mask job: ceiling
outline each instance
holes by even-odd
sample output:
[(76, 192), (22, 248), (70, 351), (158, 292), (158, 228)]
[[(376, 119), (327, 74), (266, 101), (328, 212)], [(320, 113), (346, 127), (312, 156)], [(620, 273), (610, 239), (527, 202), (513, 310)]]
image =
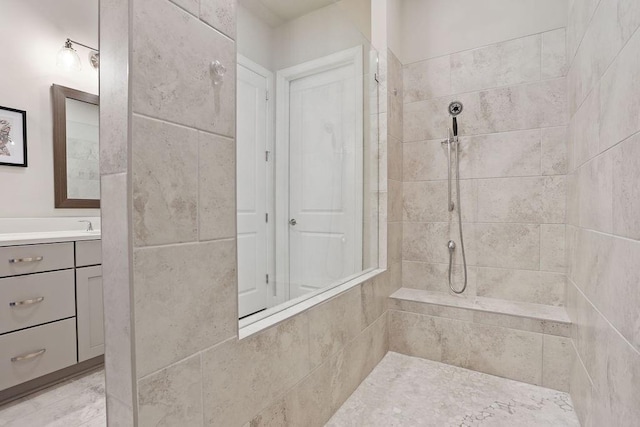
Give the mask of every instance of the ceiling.
[(242, 5), (273, 27), (280, 25), (285, 22), (292, 20), (316, 10), (327, 6), (336, 2), (336, 0), (239, 0)]

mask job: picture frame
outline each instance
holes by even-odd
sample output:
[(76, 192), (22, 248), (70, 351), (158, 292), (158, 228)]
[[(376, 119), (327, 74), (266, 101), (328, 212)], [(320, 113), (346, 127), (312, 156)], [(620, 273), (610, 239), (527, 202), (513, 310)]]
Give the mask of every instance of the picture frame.
[(0, 166), (4, 166), (27, 167), (27, 134), (26, 111), (0, 106)]

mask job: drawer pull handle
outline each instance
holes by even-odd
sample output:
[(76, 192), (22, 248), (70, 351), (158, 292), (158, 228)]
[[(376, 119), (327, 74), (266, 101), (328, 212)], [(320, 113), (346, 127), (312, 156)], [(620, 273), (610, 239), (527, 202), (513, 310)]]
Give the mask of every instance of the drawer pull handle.
[(13, 357), (11, 358), (11, 362), (16, 362), (31, 359), (39, 356), (45, 353), (47, 349), (43, 349), (30, 353)]
[(36, 304), (42, 302), (44, 299), (44, 297), (38, 297), (36, 298), (19, 301), (14, 302), (10, 302), (9, 305), (11, 307), (22, 306)]
[(41, 261), (43, 260), (43, 256), (38, 256), (36, 257), (19, 258), (13, 259), (9, 259), (9, 263), (13, 264), (18, 263), (25, 263)]

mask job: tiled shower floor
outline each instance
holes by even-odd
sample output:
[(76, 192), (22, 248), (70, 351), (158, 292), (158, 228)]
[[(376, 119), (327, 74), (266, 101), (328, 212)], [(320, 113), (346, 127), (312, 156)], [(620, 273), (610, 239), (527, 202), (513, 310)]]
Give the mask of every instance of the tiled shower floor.
[(569, 396), (565, 393), (477, 372), (440, 363), (389, 352), (372, 372), (335, 414), (326, 425), (333, 427), (360, 426), (374, 427), (379, 426), (425, 426), (443, 427), (448, 426), (498, 426), (502, 427), (549, 426), (580, 426)]

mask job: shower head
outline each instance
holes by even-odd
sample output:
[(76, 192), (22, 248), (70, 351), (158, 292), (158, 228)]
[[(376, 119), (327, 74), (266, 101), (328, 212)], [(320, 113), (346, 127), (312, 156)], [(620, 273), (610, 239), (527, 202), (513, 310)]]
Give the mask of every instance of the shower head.
[(449, 114), (454, 117), (455, 117), (460, 114), (463, 110), (463, 104), (458, 101), (454, 101), (449, 104), (448, 108)]

